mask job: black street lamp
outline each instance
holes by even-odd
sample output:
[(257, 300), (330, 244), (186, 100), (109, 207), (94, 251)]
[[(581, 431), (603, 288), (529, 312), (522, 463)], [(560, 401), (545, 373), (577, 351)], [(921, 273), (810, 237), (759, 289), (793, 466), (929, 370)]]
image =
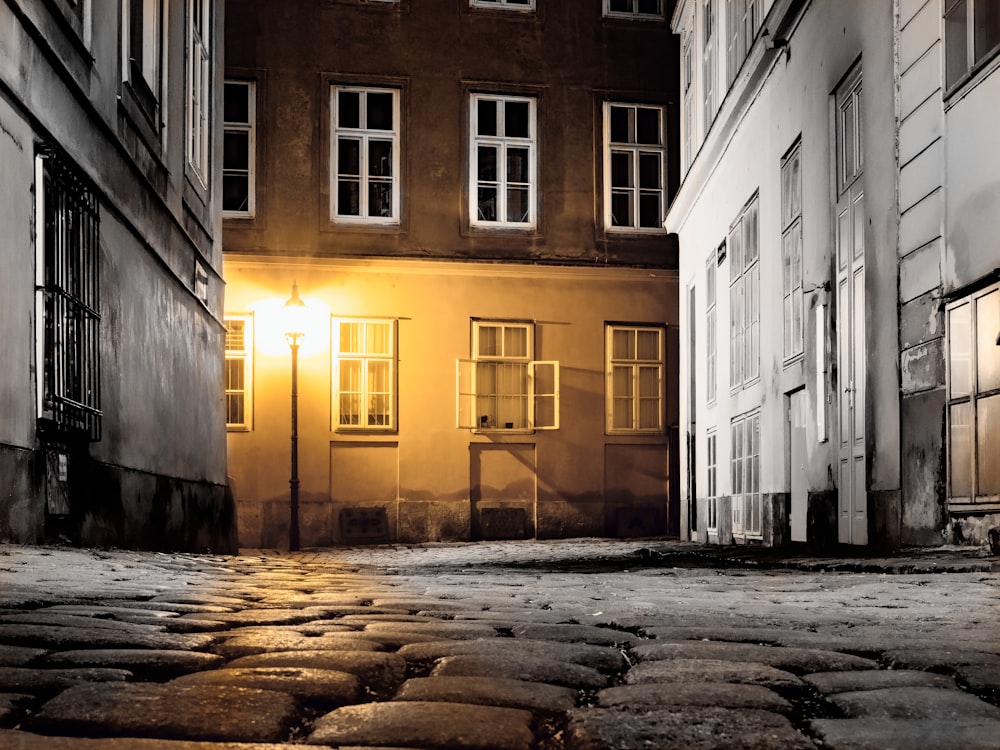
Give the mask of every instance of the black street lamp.
[(297, 402), (298, 356), (300, 344), (305, 335), (304, 319), (306, 312), (306, 304), (299, 298), (297, 283), (293, 282), (291, 296), (284, 304), (285, 337), (291, 349), (291, 454), (290, 505), (289, 551), (296, 551), (300, 550), (299, 525), (299, 490), (298, 467), (298, 425)]

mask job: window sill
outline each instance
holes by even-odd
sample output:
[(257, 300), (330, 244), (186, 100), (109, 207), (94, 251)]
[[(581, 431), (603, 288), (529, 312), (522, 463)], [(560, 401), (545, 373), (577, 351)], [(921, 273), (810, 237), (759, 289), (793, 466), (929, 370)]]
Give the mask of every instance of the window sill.
[(991, 500), (987, 501), (973, 502), (949, 502), (948, 509), (950, 513), (968, 515), (992, 513), (1000, 512), (1000, 499), (995, 496), (991, 496)]

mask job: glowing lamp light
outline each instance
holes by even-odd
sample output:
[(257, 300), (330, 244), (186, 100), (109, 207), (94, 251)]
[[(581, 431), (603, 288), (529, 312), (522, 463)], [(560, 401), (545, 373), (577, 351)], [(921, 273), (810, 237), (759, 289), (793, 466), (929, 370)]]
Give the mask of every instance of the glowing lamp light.
[(309, 328), (309, 310), (305, 302), (299, 297), (297, 283), (293, 282), (291, 296), (284, 304), (281, 311), (281, 326), (287, 342), (291, 345), (299, 344)]

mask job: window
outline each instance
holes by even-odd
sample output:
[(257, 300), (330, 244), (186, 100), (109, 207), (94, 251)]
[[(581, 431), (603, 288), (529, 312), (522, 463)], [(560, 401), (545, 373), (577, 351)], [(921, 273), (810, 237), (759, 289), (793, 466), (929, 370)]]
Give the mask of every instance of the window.
[(734, 535), (744, 537), (759, 537), (762, 533), (762, 521), (759, 466), (759, 448), (760, 444), (759, 411), (734, 419), (731, 423), (731, 472), (732, 494), (732, 526)]
[(692, 34), (686, 29), (682, 34), (682, 52), (683, 124), (682, 149), (682, 169), (686, 171), (689, 167), (694, 157), (695, 125), (693, 93), (694, 72)]
[(557, 429), (559, 425), (559, 362), (532, 360), (534, 330), (532, 323), (510, 322), (472, 321), (472, 360), (458, 360), (458, 427), (483, 431)]
[(334, 429), (341, 430), (357, 429), (392, 431), (396, 426), (396, 321), (377, 320), (339, 320), (339, 340), (336, 377)]
[(804, 347), (804, 327), (802, 265), (801, 146), (800, 141), (797, 141), (781, 161), (781, 201), (783, 288), (783, 308), (784, 356), (787, 360), (802, 354)]
[(611, 228), (662, 231), (662, 222), (666, 211), (664, 186), (666, 157), (663, 107), (606, 103), (604, 107), (605, 123), (606, 225)]
[(949, 305), (947, 309), (948, 359), (948, 496), (952, 504), (1000, 503), (1000, 452), (996, 449), (1000, 439), (1000, 343), (1000, 284), (995, 284)]
[(842, 90), (837, 96), (837, 120), (838, 176), (840, 193), (843, 193), (863, 173), (862, 122), (862, 79), (859, 66), (849, 77)]
[(944, 11), (946, 89), (951, 89), (967, 78), (1000, 50), (1000, 5), (994, 0), (945, 0)]
[(471, 135), (470, 160), (471, 168), (470, 209), (471, 225), (483, 227), (534, 227), (536, 220), (536, 185), (537, 181), (536, 146), (536, 102), (533, 98), (473, 94), (471, 101)]
[(716, 401), (717, 393), (717, 320), (716, 311), (717, 289), (717, 252), (713, 251), (710, 255), (706, 267), (706, 361), (706, 395), (707, 403), (711, 404)]
[(251, 410), (252, 378), (253, 371), (252, 364), (252, 316), (240, 316), (226, 317), (224, 321), (226, 331), (224, 368), (227, 428), (237, 430), (248, 430), (252, 428)]
[(707, 514), (706, 525), (709, 533), (717, 532), (718, 526), (718, 500), (717, 477), (717, 433), (713, 431), (706, 434), (706, 444), (707, 484)]
[(714, 6), (715, 0), (703, 0), (702, 9), (703, 37), (702, 77), (703, 133), (708, 132), (714, 119), (716, 107), (715, 79), (716, 75), (715, 48), (715, 17)]
[(762, 21), (762, 15), (760, 6), (761, 0), (726, 0), (727, 12), (727, 83), (731, 86), (752, 46), (758, 30)]
[(161, 127), (158, 107), (161, 93), (161, 80), (163, 40), (163, 9), (162, 0), (123, 0), (122, 13), (123, 55), (122, 76), (143, 112), (158, 133)]
[(609, 433), (663, 433), (664, 373), (664, 331), (663, 327), (645, 326), (610, 325), (606, 326), (607, 376), (607, 429)]
[(212, 3), (208, 0), (188, 0), (188, 106), (187, 117), (188, 143), (187, 150), (189, 164), (204, 188), (208, 186), (210, 128), (209, 124), (211, 92), (211, 28), (210, 11)]
[(209, 277), (206, 268), (199, 260), (195, 260), (193, 278), (193, 288), (195, 295), (203, 304), (208, 305), (209, 299)]
[(482, 8), (500, 8), (506, 10), (513, 10), (518, 11), (533, 10), (535, 6), (535, 0), (470, 0), (471, 7)]
[(604, 15), (610, 17), (616, 17), (640, 20), (660, 20), (664, 19), (662, 0), (604, 0)]
[(760, 285), (758, 241), (758, 199), (756, 194), (732, 226), (727, 241), (730, 264), (730, 387), (737, 388), (752, 381), (759, 377), (760, 309), (759, 305)]
[(226, 80), (224, 84), (223, 196), (223, 212), (225, 217), (253, 217), (255, 213), (256, 188), (255, 177), (255, 163), (256, 145), (255, 86), (254, 82)]
[(333, 133), (331, 158), (332, 170), (331, 210), (334, 221), (376, 224), (398, 224), (400, 215), (399, 177), (400, 165), (400, 97), (399, 90), (334, 86), (331, 91)]
[(99, 206), (95, 193), (73, 167), (53, 150), (43, 145), (36, 156), (36, 311), (38, 322), (36, 330), (36, 354), (39, 371), (37, 383), (37, 406), (41, 431), (50, 431), (61, 438), (79, 434), (97, 442), (101, 434), (100, 365), (100, 289)]

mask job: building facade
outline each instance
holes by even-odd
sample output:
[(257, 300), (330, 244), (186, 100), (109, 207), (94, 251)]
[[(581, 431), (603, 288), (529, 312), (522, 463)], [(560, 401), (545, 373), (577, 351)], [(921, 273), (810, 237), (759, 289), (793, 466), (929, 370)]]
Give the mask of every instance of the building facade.
[(682, 45), (682, 183), (664, 226), (679, 235), (683, 333), (681, 419), (685, 434), (684, 530), (694, 538), (717, 543), (901, 545), (983, 540), (996, 522), (997, 459), (987, 446), (999, 427), (991, 408), (997, 360), (996, 270), (1000, 254), (996, 241), (998, 173), (982, 122), (996, 102), (999, 26), (991, 11), (962, 2), (799, 2), (792, 0), (690, 0), (677, 6), (672, 21)]
[(291, 351), (282, 333), (282, 306), (294, 283), (310, 314), (297, 356), (295, 425), (301, 544), (663, 534), (677, 530), (677, 249), (661, 224), (677, 182), (677, 50), (662, 0), (481, 0), (285, 2), (238, 0), (227, 5), (224, 200), (229, 466), (243, 547), (284, 546), (290, 537)]
[(224, 404), (218, 390), (223, 364), (220, 192), (214, 159), (223, 136), (213, 123), (221, 107), (222, 3), (61, 0), (12, 2), (0, 6), (0, 193), (0, 299), (0, 342), (5, 353), (0, 383), (0, 540), (33, 544), (62, 537), (81, 544), (164, 549), (235, 551), (235, 516), (226, 490)]

